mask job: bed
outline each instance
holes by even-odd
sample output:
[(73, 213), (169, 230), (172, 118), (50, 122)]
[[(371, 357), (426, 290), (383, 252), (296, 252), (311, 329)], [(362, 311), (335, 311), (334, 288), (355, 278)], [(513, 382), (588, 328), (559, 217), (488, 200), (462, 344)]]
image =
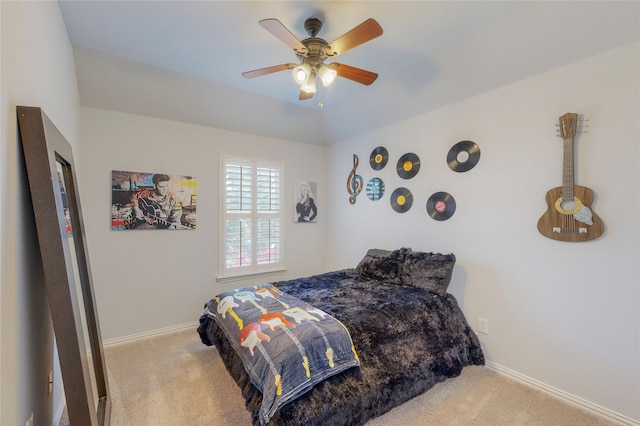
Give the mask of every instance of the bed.
[[(484, 365), (484, 358), (479, 341), (467, 322), (454, 297), (447, 290), (455, 262), (454, 254), (425, 253), (402, 248), (392, 251), (371, 249), (355, 268), (334, 271), (318, 275), (234, 290), (222, 294), (207, 302), (200, 318), (198, 332), (203, 343), (217, 348), (227, 369), (240, 388), (254, 425), (360, 425), (425, 392), (437, 383), (459, 375), (466, 365)], [(255, 360), (269, 346), (281, 348), (274, 339), (275, 331), (287, 332), (286, 339), (295, 343), (292, 353), (297, 356), (296, 369), (309, 372), (307, 354), (312, 359), (315, 353), (320, 361), (312, 360), (312, 371), (323, 361), (324, 348), (328, 346), (328, 339), (309, 338), (323, 349), (304, 348), (292, 332), (303, 332), (300, 322), (296, 323), (290, 315), (292, 301), (299, 301), (303, 307), (295, 310), (314, 312), (315, 321), (307, 321), (316, 329), (325, 316), (344, 328), (349, 341), (336, 344), (339, 361), (334, 366), (335, 372), (324, 374), (318, 381), (297, 373), (306, 383), (293, 395), (286, 389), (281, 393), (293, 396), (280, 404), (263, 382), (273, 382), (282, 387), (276, 370), (281, 368), (280, 364), (263, 367), (269, 378), (256, 380), (255, 367), (244, 363)], [(278, 311), (277, 327), (267, 321), (249, 320), (256, 331), (247, 338), (248, 323), (239, 322), (238, 312), (244, 309), (261, 315), (270, 310)], [(252, 292), (269, 296), (249, 298), (247, 294)], [(303, 369), (298, 362), (304, 355), (306, 364)], [(231, 336), (229, 329), (236, 329), (236, 338)]]

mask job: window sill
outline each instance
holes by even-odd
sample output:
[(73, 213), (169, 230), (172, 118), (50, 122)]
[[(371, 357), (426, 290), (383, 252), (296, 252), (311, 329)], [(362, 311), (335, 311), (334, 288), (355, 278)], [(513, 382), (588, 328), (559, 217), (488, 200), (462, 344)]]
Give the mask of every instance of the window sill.
[(287, 268), (270, 271), (251, 273), (238, 275), (219, 277), (216, 278), (216, 282), (222, 283), (227, 282), (239, 281), (253, 279), (263, 277), (281, 275), (285, 274), (287, 272)]

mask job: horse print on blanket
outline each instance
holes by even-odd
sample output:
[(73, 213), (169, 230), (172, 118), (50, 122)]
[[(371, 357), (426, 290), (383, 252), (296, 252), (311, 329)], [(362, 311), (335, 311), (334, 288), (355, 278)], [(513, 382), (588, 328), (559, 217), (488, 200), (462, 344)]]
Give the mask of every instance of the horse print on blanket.
[(358, 356), (348, 332), (344, 325), (326, 313), (288, 294), (283, 293), (271, 284), (264, 284), (259, 286), (241, 288), (221, 293), (205, 305), (203, 315), (215, 320), (241, 359), (253, 385), (261, 391), (263, 396), (260, 411), (260, 423), (265, 425), (277, 409), (302, 395), (319, 382), (346, 369), (359, 366)]

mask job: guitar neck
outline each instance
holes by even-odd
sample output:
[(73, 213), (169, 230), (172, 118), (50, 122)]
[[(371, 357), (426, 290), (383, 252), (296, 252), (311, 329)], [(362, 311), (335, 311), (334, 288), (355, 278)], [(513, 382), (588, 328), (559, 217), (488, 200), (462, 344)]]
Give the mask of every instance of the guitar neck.
[(575, 113), (567, 113), (559, 118), (559, 125), (560, 135), (562, 136), (564, 145), (563, 164), (563, 184), (562, 197), (563, 201), (573, 201), (575, 195), (574, 192), (574, 138), (578, 131), (579, 123), (578, 115)]
[(562, 199), (565, 201), (572, 201), (574, 198), (574, 148), (574, 137), (562, 139), (564, 147), (563, 152), (563, 160)]
[(157, 223), (167, 227), (169, 227), (173, 226), (179, 229), (192, 229), (195, 227), (193, 226), (186, 226), (181, 224), (177, 224), (169, 221), (157, 215), (153, 214), (144, 213), (145, 216), (154, 221), (154, 223)]

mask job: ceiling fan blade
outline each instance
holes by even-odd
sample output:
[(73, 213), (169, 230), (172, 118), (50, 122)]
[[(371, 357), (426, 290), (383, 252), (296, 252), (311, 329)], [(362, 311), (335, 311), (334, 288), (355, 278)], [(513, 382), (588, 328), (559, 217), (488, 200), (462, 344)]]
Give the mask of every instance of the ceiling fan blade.
[(313, 97), (313, 93), (305, 92), (307, 91), (300, 90), (299, 99), (300, 100), (305, 100), (310, 99)]
[(287, 63), (289, 64), (284, 64), (263, 68), (245, 72), (242, 73), (242, 76), (246, 78), (252, 78), (261, 76), (277, 72), (286, 70), (291, 69), (296, 65), (292, 63)]
[(365, 21), (329, 44), (329, 49), (327, 49), (327, 56), (333, 56), (341, 54), (353, 48), (369, 41), (383, 34), (382, 28), (376, 20), (372, 18), (370, 18)]
[(367, 86), (372, 84), (377, 78), (379, 74), (365, 70), (347, 65), (338, 63), (332, 63), (327, 66), (336, 71), (338, 76), (343, 77)]
[(260, 20), (258, 24), (274, 35), (288, 46), (294, 50), (299, 54), (306, 54), (308, 51), (307, 47), (277, 19), (273, 18)]

